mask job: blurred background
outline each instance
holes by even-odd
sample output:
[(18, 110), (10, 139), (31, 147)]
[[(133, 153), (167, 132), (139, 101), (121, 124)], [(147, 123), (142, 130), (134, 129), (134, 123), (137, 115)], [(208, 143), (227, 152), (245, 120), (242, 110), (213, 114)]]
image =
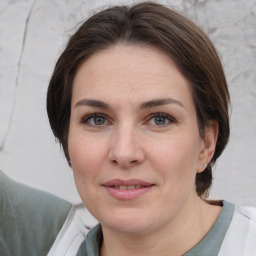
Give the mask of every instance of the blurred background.
[[(0, 169), (15, 180), (49, 192), (75, 203), (80, 201), (74, 185), (72, 171), (66, 162), (63, 152), (51, 133), (46, 112), (46, 95), (48, 83), (56, 61), (66, 44), (69, 37), (87, 17), (104, 8), (112, 5), (140, 3), (144, 1), (128, 0), (0, 0)], [(231, 137), (228, 146), (219, 160), (214, 171), (214, 181), (211, 191), (210, 197), (229, 200), (235, 203), (256, 206), (256, 0), (161, 0), (155, 1), (180, 11), (200, 25), (213, 41), (222, 60), (230, 90), (232, 103), (231, 114)]]

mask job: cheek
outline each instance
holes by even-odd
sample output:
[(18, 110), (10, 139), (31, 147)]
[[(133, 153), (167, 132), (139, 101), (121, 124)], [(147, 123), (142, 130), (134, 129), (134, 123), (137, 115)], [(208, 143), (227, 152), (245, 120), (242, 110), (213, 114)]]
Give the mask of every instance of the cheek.
[(156, 160), (159, 159), (159, 163), (162, 163), (163, 166), (170, 166), (171, 163), (175, 166), (180, 167), (188, 165), (192, 168), (191, 163), (197, 163), (199, 155), (199, 147), (200, 149), (199, 139), (193, 139), (193, 135), (189, 136), (178, 136), (166, 139), (157, 144), (153, 146), (149, 144), (147, 148), (148, 148), (148, 153), (152, 155)]
[(97, 176), (102, 168), (103, 160), (103, 153), (100, 149), (99, 144), (95, 143), (89, 139), (81, 138), (81, 136), (77, 136), (71, 133), (69, 137), (69, 143), (68, 143), (71, 165), (73, 172), (74, 178), (78, 192), (82, 200), (86, 205), (91, 203), (93, 195), (97, 195), (96, 190), (97, 180)]
[(78, 129), (75, 129), (75, 127), (71, 127), (69, 134), (68, 145), (70, 159), (76, 185), (79, 193), (84, 202), (90, 197), (90, 194), (94, 193), (97, 187), (99, 182), (99, 178), (106, 166), (108, 149), (107, 151), (107, 140), (101, 139), (96, 136), (88, 135)]
[(68, 145), (69, 152), (71, 163), (72, 168), (74, 172), (77, 172), (90, 175), (90, 173), (94, 173), (98, 170), (100, 165), (103, 164), (103, 160), (106, 156), (105, 148), (104, 146), (104, 142), (98, 143), (97, 139), (93, 139), (88, 136), (80, 136), (76, 134), (79, 134), (75, 132), (71, 132), (69, 136)]
[(182, 184), (189, 183), (193, 184), (195, 177), (198, 164), (198, 155), (199, 153), (197, 140), (191, 139), (192, 137), (187, 138), (184, 136), (180, 136), (165, 141), (153, 147), (149, 147), (148, 154), (152, 155), (150, 158), (155, 169), (165, 177), (163, 182), (167, 181), (178, 187)]

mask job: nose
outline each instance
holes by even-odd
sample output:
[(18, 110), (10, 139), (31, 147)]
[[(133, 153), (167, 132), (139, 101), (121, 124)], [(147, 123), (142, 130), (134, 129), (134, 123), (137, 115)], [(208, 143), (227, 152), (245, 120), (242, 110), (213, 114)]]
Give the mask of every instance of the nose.
[(140, 164), (145, 160), (145, 156), (142, 143), (140, 143), (141, 139), (141, 138), (135, 128), (131, 125), (126, 124), (116, 129), (111, 137), (111, 145), (109, 153), (109, 157), (111, 162), (116, 165), (123, 169), (127, 169), (131, 167), (133, 167)]

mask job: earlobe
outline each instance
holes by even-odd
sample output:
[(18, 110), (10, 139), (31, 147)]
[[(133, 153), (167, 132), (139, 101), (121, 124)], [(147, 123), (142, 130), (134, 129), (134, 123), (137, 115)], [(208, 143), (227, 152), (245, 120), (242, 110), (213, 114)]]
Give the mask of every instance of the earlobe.
[(218, 122), (214, 120), (210, 120), (209, 125), (205, 126), (205, 131), (200, 154), (200, 158), (198, 170), (197, 172), (199, 173), (203, 171), (204, 171), (208, 164), (211, 160), (214, 154), (216, 146), (218, 135)]

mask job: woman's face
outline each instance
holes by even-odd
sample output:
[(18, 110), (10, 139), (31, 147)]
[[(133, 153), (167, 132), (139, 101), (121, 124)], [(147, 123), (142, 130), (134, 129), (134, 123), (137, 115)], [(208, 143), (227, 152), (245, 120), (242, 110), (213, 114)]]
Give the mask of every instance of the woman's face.
[(78, 191), (84, 203), (89, 210), (99, 221), (105, 229), (121, 232), (138, 233), (149, 232), (174, 223), (178, 219), (190, 214), (193, 204), (197, 198), (194, 182), (196, 173), (204, 169), (204, 165), (208, 162), (205, 144), (199, 134), (195, 108), (192, 97), (190, 84), (179, 71), (172, 60), (163, 52), (154, 47), (119, 44), (95, 53), (80, 66), (74, 79), (72, 97), (70, 125), (68, 141), (68, 147), (75, 180)]

